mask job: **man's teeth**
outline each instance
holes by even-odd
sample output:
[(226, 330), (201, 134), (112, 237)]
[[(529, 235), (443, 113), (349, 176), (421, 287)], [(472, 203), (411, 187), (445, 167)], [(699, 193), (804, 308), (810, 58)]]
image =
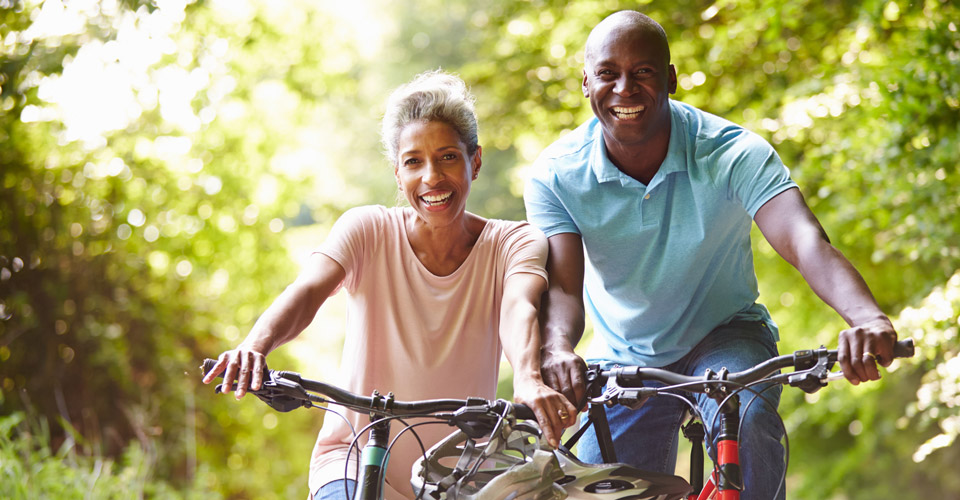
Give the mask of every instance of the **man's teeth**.
[(431, 205), (437, 205), (442, 204), (448, 200), (452, 194), (452, 192), (448, 192), (443, 194), (439, 194), (425, 195), (421, 197), (426, 202)]
[(641, 106), (629, 107), (613, 107), (612, 109), (615, 115), (621, 118), (630, 118), (635, 117), (641, 112), (645, 109), (645, 106)]

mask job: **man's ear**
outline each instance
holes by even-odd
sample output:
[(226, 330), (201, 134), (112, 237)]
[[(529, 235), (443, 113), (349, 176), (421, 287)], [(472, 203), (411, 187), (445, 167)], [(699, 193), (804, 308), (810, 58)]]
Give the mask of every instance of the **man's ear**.
[(582, 87), (582, 91), (585, 98), (589, 98), (588, 80), (588, 76), (585, 68), (582, 72), (583, 76)]
[(677, 89), (677, 79), (675, 67), (672, 63), (669, 65), (668, 88), (669, 94), (675, 94)]

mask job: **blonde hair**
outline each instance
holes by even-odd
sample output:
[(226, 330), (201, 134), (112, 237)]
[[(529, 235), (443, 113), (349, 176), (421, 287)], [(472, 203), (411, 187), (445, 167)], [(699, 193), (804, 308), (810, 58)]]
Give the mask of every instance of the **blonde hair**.
[(399, 87), (388, 97), (385, 114), (382, 121), (381, 136), (384, 153), (392, 164), (396, 164), (400, 134), (405, 126), (413, 122), (422, 121), (437, 121), (445, 123), (453, 128), (467, 148), (467, 153), (472, 156), (478, 150), (478, 125), (474, 106), (475, 98), (469, 91), (464, 81), (458, 77), (438, 69), (420, 74), (410, 82)]

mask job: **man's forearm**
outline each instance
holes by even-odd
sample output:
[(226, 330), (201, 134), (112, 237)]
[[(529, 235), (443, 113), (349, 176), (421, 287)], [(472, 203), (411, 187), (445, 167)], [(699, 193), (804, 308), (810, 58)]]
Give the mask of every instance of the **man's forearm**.
[(821, 241), (808, 253), (809, 257), (800, 261), (797, 267), (811, 288), (823, 301), (834, 309), (848, 324), (852, 326), (879, 319), (886, 318), (861, 275), (840, 251), (825, 241)]
[(544, 297), (541, 307), (542, 337), (541, 339), (544, 349), (549, 350), (559, 349), (573, 351), (583, 334), (585, 321), (583, 305), (579, 297), (573, 297), (557, 288), (552, 288)]

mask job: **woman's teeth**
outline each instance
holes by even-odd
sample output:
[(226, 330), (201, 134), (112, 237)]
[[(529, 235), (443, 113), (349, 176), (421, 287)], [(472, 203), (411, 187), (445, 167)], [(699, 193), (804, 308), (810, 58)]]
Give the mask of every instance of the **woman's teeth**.
[(452, 192), (448, 192), (443, 194), (434, 194), (421, 196), (421, 200), (422, 199), (430, 205), (440, 205), (444, 203), (452, 196)]

